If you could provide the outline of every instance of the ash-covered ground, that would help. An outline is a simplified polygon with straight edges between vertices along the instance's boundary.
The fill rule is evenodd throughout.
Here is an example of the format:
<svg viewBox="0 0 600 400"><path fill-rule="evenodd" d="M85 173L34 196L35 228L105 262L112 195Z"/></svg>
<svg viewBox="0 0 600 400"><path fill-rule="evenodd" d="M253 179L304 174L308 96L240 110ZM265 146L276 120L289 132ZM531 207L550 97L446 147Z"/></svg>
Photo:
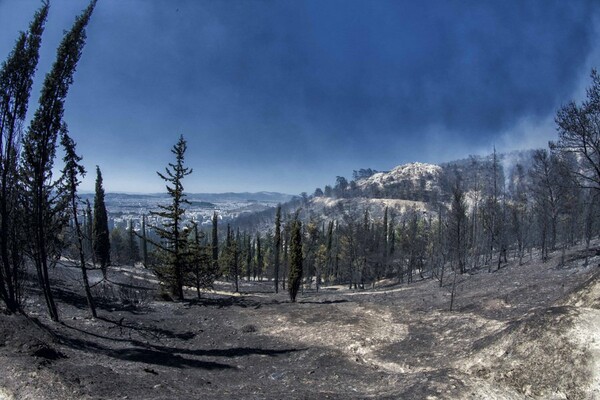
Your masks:
<svg viewBox="0 0 600 400"><path fill-rule="evenodd" d="M574 248L567 251L564 264L559 251L546 263L527 258L522 266L512 262L491 274L484 270L458 276L454 310L449 312L450 286L440 288L437 280L425 280L406 285L390 281L380 282L374 289L354 291L344 286L323 287L318 293L306 288L296 304L288 302L286 293L272 294L272 282L243 282L240 294L232 294L232 284L219 282L214 293L204 293L200 300L191 289L186 302L169 302L158 300L158 285L149 271L139 267L112 268L108 281L94 286L99 308L99 319L89 319L77 267L61 266L52 271L62 322L54 323L47 318L43 301L32 282L27 289L26 316L0 316L0 399L206 399L210 398L277 399L367 398L446 399L600 399L600 242L593 249Z"/></svg>

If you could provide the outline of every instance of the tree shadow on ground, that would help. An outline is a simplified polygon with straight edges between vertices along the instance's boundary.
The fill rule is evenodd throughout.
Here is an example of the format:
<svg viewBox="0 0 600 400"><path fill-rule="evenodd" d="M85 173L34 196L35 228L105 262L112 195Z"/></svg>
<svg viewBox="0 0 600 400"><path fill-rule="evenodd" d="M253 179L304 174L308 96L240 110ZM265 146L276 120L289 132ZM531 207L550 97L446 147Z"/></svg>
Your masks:
<svg viewBox="0 0 600 400"><path fill-rule="evenodd" d="M140 348L125 348L110 351L107 355L122 360L178 368L197 368L211 370L233 369L235 367L228 364L185 358L177 354L166 351L161 351L152 349Z"/></svg>
<svg viewBox="0 0 600 400"><path fill-rule="evenodd" d="M240 291L240 293L245 295L262 294L274 294L274 291L272 290L248 290L244 291Z"/></svg>
<svg viewBox="0 0 600 400"><path fill-rule="evenodd" d="M183 348L153 344L130 338L129 339L113 338L87 331L64 324L62 325L78 333L102 340L124 343L134 346L118 349L114 349L103 345L96 341L84 339L60 333L54 333L62 344L77 350L95 352L119 359L180 368L187 367L210 369L221 369L232 368L231 366L211 361L205 361L185 358L180 355L186 355L200 357L222 357L229 358L256 355L273 357L305 350L293 348L276 349L252 347L236 347L220 349L205 349Z"/></svg>
<svg viewBox="0 0 600 400"><path fill-rule="evenodd" d="M177 354L172 348L164 347L160 350L151 348L153 346L120 348L114 349L104 346L96 342L83 339L59 335L61 343L73 349L100 354L117 359L127 361L177 368L194 368L212 370L217 370L232 369L236 367L226 364L212 361L208 361L185 358Z"/></svg>
<svg viewBox="0 0 600 400"><path fill-rule="evenodd" d="M267 304L275 304L272 302L264 304L259 301L242 297L236 297L230 296L232 297L207 298L193 299L185 300L186 304L190 306L195 305L209 307L225 308L234 306L244 308L259 308Z"/></svg>
<svg viewBox="0 0 600 400"><path fill-rule="evenodd" d="M107 311L126 311L135 314L144 314L148 311L146 306L129 302L124 302L118 299L113 299L101 296L94 296L94 303L97 309L101 309ZM52 290L54 297L62 302L73 306L81 310L88 309L87 301L84 295L80 293L55 286Z"/></svg>
<svg viewBox="0 0 600 400"><path fill-rule="evenodd" d="M200 356L223 357L231 358L236 357L240 357L254 355L260 355L274 357L280 355L302 351L306 350L306 348L296 349L297 348L277 349L265 349L249 347L233 347L235 348L219 349L211 349L207 350L199 349L180 349L176 351L186 354Z"/></svg>
<svg viewBox="0 0 600 400"><path fill-rule="evenodd" d="M195 305L210 307L225 308L234 306L244 308L252 308L257 309L266 306L270 306L291 303L290 301L280 301L275 299L271 299L267 301L260 301L243 297L235 297L216 298L206 298L186 300L185 302L190 306ZM297 304L336 304L350 302L346 299L337 299L335 300L326 300L320 301L306 300L298 301Z"/></svg>
<svg viewBox="0 0 600 400"><path fill-rule="evenodd" d="M350 301L346 299L336 299L338 300L334 300L314 301L307 301L309 300L302 301L298 301L299 304L332 304L345 303Z"/></svg>
<svg viewBox="0 0 600 400"><path fill-rule="evenodd" d="M142 290L147 291L154 290L153 285L149 283L145 286L137 285L125 282L120 282L106 278L105 281L115 286L134 290Z"/></svg>
<svg viewBox="0 0 600 400"><path fill-rule="evenodd" d="M189 331L179 333L172 330L161 328L160 327L137 324L127 322L124 317L120 318L119 320L115 320L105 317L100 316L98 319L108 323L113 324L113 327L118 328L123 334L123 330L127 329L136 331L141 334L147 333L156 339L167 338L185 340L189 340L195 337L196 333Z"/></svg>
<svg viewBox="0 0 600 400"><path fill-rule="evenodd" d="M56 334L61 344L75 350L99 354L120 360L176 368L194 368L210 370L216 370L235 369L232 365L215 361L196 359L200 357L231 358L257 355L274 357L304 350L292 348L278 349L268 349L248 347L238 347L219 349L190 349L150 344L132 339L115 339L73 328L80 333L87 334L98 339L115 340L122 343L128 343L131 347L112 348L102 344L97 340L88 340L83 338L57 333Z"/></svg>

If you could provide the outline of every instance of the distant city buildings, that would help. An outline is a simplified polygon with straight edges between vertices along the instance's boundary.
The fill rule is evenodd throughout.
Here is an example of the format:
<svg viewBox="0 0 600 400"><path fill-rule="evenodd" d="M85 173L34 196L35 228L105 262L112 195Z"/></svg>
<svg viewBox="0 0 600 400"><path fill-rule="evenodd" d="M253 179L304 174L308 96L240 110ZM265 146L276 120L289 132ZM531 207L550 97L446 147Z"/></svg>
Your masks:
<svg viewBox="0 0 600 400"><path fill-rule="evenodd" d="M170 201L166 195L135 195L108 193L105 199L109 220L109 229L119 228L128 229L130 221L135 231L140 231L142 226L142 217L146 215L146 223L147 227L156 226L162 226L163 222L160 217L150 214L151 211L158 211L158 205L166 205ZM213 195L210 201L192 197L188 198L190 203L184 216L184 222L197 222L202 226L209 226L214 212L218 214L220 219L224 221L230 221L243 214L258 212L277 205L281 201L286 199L276 198L272 200L240 199L230 199L231 195L224 195L221 199ZM83 199L89 196L89 200L93 202L93 195L84 195Z"/></svg>

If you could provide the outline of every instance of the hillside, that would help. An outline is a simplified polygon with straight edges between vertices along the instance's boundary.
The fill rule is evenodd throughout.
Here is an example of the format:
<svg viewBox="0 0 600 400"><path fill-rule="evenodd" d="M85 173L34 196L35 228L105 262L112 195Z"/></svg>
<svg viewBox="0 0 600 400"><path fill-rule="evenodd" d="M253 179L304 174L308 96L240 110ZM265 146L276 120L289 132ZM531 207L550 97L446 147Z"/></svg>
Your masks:
<svg viewBox="0 0 600 400"><path fill-rule="evenodd" d="M473 156L436 165L417 162L400 165L387 172L379 172L367 177L356 180L355 190L346 191L346 195L374 198L382 197L429 202L447 198L450 183L458 173L459 174L465 190L472 190L487 176L492 172L493 155ZM533 150L527 150L496 154L499 165L499 173L505 182L510 181L516 166L521 165L526 171L531 167L533 158Z"/></svg>
<svg viewBox="0 0 600 400"><path fill-rule="evenodd" d="M300 218L304 220L314 219L319 220L340 220L344 214L353 213L362 214L367 209L373 219L381 219L386 206L398 216L409 210L425 211L435 215L439 201L448 204L450 200L451 184L459 174L464 191L471 197L482 197L481 193L485 190L484 184L491 174L493 159L493 155L486 156L472 156L438 165L417 162L400 165L387 172L378 172L362 169L357 179L349 182L345 188L340 187L339 183L324 192L319 188L311 195L304 198L297 197L281 204L284 214L292 215L301 208ZM509 189L514 178L516 165L520 165L526 171L532 166L533 150L496 154L499 165L499 179ZM273 227L275 212L272 208L244 214L234 220L232 224L246 230L266 232ZM524 176L525 181L529 180L527 172ZM375 172L365 175L366 171Z"/></svg>
<svg viewBox="0 0 600 400"><path fill-rule="evenodd" d="M356 185L360 192L369 197L393 197L410 200L417 199L427 201L440 195L441 190L440 183L443 172L443 168L437 165L420 163L417 162L398 166L388 172L379 172L367 178L358 180Z"/></svg>
<svg viewBox="0 0 600 400"><path fill-rule="evenodd" d="M513 263L494 273L478 271L459 276L455 311L449 312L450 287L439 288L436 280L422 280L410 285L381 280L374 289L354 291L344 286L323 287L318 293L307 286L296 304L288 303L285 293L272 294L270 282L242 282L242 294L232 294L230 283L218 282L219 292L207 293L198 301L190 290L187 301L178 303L158 301L154 278L145 269L128 267L110 270L109 280L93 289L101 299L98 320L88 319L77 268L58 266L54 280L63 324L49 322L39 294L30 282L24 310L29 317L0 315L0 399L166 399L229 398L233 397L280 399L328 398L503 399L591 399L600 397L600 293L600 241L594 241L592 251L574 247L566 253L568 262L560 268L560 254L555 252L547 263L527 259L523 265ZM100 280L97 271L91 275L94 282Z"/></svg>

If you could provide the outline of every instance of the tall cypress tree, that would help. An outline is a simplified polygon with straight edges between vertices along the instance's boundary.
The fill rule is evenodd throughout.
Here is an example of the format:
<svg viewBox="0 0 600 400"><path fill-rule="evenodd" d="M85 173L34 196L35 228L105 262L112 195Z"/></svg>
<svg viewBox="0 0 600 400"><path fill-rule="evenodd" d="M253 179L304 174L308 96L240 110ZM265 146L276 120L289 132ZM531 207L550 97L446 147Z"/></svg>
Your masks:
<svg viewBox="0 0 600 400"><path fill-rule="evenodd" d="M110 238L108 226L108 216L105 201L105 194L103 186L103 180L101 171L98 165L96 168L96 175L95 190L94 205L93 228L93 247L96 261L99 263L105 280L107 276L107 269L110 264Z"/></svg>
<svg viewBox="0 0 600 400"><path fill-rule="evenodd" d="M299 290L302 278L303 268L302 239L301 224L297 214L294 220L293 220L291 228L290 251L290 259L288 288L291 302L296 302L297 294Z"/></svg>
<svg viewBox="0 0 600 400"><path fill-rule="evenodd" d="M97 1L93 0L80 16L76 20L70 31L66 33L58 49L56 60L51 70L46 76L39 101L39 106L23 139L21 167L22 186L24 191L23 201L29 221L25 225L31 231L27 232L29 254L36 267L40 285L43 292L51 319L55 321L59 320L58 312L51 291L48 269L48 263L55 264L60 257L60 243L59 236L66 222L64 218L66 209L64 199L55 194L56 183L52 177L58 135L63 126L64 103L70 86L73 82L73 76L84 46L86 37L85 30Z"/></svg>
<svg viewBox="0 0 600 400"><path fill-rule="evenodd" d="M27 33L21 32L10 55L0 68L0 264L0 297L4 302L9 312L16 312L20 306L20 271L22 266L23 252L21 230L15 228L21 226L21 207L18 199L19 187L18 183L19 147L21 128L25 119L34 75L38 61L41 38L48 12L48 3L44 2L42 6L36 13Z"/></svg>
<svg viewBox="0 0 600 400"><path fill-rule="evenodd" d="M187 143L181 135L178 141L171 151L176 157L175 163L170 163L165 169L165 173L156 172L167 184L167 190L172 202L168 205L158 205L160 211L150 213L160 217L165 221L163 227L154 227L162 242L160 249L163 255L164 268L157 270L159 277L165 281L174 296L180 300L184 300L183 285L184 276L188 255L186 249L187 238L182 229L183 217L185 210L184 206L189 203L185 196L182 180L188 175L192 173L192 169L184 167L185 152L187 148Z"/></svg>

